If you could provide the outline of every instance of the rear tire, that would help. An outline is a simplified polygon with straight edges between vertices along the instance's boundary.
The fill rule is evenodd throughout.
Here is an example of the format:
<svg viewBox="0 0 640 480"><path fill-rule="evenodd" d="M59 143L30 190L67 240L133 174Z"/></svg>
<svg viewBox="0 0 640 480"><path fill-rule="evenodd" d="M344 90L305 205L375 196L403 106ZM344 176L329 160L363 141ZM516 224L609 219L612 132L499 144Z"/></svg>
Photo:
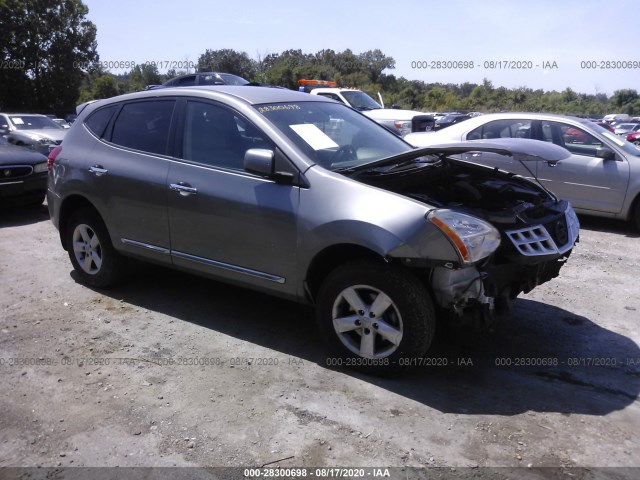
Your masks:
<svg viewBox="0 0 640 480"><path fill-rule="evenodd" d="M639 196L635 203L632 220L637 230L640 230L640 196Z"/></svg>
<svg viewBox="0 0 640 480"><path fill-rule="evenodd" d="M125 267L125 259L114 249L106 227L99 215L93 209L83 209L74 213L69 220L66 231L65 241L71 262L82 283L89 286L101 288L113 285L121 278Z"/></svg>
<svg viewBox="0 0 640 480"><path fill-rule="evenodd" d="M380 262L367 260L348 263L337 268L329 274L322 284L317 297L316 318L319 328L335 356L327 358L327 366L345 366L369 373L379 374L393 372L414 364L415 360L422 357L430 347L435 331L435 316L432 301L424 285L409 271Z"/></svg>

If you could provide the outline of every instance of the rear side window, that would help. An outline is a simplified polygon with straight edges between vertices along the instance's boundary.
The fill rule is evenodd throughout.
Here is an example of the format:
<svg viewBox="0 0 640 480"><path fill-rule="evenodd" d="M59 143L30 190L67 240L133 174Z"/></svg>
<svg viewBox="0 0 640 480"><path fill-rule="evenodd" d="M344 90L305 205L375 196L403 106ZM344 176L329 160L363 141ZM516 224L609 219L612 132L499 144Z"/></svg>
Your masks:
<svg viewBox="0 0 640 480"><path fill-rule="evenodd" d="M119 105L113 105L111 106L99 109L92 113L85 121L86 127L95 135L100 138L102 138L111 118L117 109Z"/></svg>
<svg viewBox="0 0 640 480"><path fill-rule="evenodd" d="M115 122L111 141L121 146L156 154L166 154L171 119L175 104L175 100L154 100L155 101L128 103L122 109Z"/></svg>
<svg viewBox="0 0 640 480"><path fill-rule="evenodd" d="M178 79L175 85L176 86L183 86L181 87L190 86L194 86L196 83L196 76L194 75L192 76L186 77Z"/></svg>
<svg viewBox="0 0 640 480"><path fill-rule="evenodd" d="M531 133L531 120L519 119L510 119L506 120L497 120L486 124L470 132L467 136L467 140L489 139L498 138L532 138Z"/></svg>

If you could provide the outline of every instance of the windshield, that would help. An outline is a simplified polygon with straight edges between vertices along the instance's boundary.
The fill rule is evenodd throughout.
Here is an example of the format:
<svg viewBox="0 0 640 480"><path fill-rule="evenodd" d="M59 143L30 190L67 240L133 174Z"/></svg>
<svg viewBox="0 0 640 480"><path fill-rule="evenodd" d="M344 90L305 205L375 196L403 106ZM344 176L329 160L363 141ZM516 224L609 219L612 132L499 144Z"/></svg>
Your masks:
<svg viewBox="0 0 640 480"><path fill-rule="evenodd" d="M13 115L9 117L16 130L54 129L61 129L63 128L48 118L43 116L29 115Z"/></svg>
<svg viewBox="0 0 640 480"><path fill-rule="evenodd" d="M314 162L330 170L335 170L354 167L413 150L411 146L386 129L344 105L331 102L314 102L279 103L256 105L255 108L281 131Z"/></svg>
<svg viewBox="0 0 640 480"><path fill-rule="evenodd" d="M360 110L371 110L380 109L383 108L368 95L364 92L355 90L351 91L347 90L345 91L341 91L341 93L346 99L353 108Z"/></svg>
<svg viewBox="0 0 640 480"><path fill-rule="evenodd" d="M633 144L627 141L624 137L618 136L608 130L597 124L590 122L584 122L584 125L590 129L595 131L599 133L606 138L614 143L620 148L621 148L627 153L636 156L640 156L640 149Z"/></svg>

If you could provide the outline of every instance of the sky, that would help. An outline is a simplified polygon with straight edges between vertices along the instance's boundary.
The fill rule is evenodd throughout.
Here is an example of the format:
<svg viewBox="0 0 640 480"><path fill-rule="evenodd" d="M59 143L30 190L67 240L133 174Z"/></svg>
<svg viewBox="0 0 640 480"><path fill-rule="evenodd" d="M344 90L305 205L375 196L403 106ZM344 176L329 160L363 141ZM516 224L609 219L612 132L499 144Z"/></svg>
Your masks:
<svg viewBox="0 0 640 480"><path fill-rule="evenodd" d="M291 49L300 49L307 54L330 48L337 52L350 49L356 54L376 48L395 59L395 69L385 72L412 80L448 83L481 83L485 77L496 87L500 86L562 91L568 87L579 93L611 95L615 90L629 88L640 90L640 50L635 39L640 31L638 20L639 4L634 0L607 2L588 0L482 0L452 0L427 2L403 0L333 2L245 0L238 1L184 0L83 0L89 8L88 18L97 26L98 53L102 62L134 61L140 63L150 61L170 63L190 61L196 63L203 51L227 48L245 52L254 59ZM473 62L473 68L453 68L453 62ZM114 74L128 70L110 69Z"/></svg>

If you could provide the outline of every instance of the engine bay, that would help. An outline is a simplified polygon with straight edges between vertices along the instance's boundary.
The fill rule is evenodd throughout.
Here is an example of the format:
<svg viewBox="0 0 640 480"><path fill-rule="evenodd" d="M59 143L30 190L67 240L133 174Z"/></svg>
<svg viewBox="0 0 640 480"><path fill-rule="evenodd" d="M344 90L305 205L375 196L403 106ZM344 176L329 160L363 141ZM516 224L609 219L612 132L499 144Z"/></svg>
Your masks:
<svg viewBox="0 0 640 480"><path fill-rule="evenodd" d="M562 213L559 202L546 191L537 185L521 177L466 162L442 158L440 161L398 170L377 171L359 176L360 181L401 194L436 207L453 209L475 215L497 225L507 226L520 224L547 223Z"/></svg>

